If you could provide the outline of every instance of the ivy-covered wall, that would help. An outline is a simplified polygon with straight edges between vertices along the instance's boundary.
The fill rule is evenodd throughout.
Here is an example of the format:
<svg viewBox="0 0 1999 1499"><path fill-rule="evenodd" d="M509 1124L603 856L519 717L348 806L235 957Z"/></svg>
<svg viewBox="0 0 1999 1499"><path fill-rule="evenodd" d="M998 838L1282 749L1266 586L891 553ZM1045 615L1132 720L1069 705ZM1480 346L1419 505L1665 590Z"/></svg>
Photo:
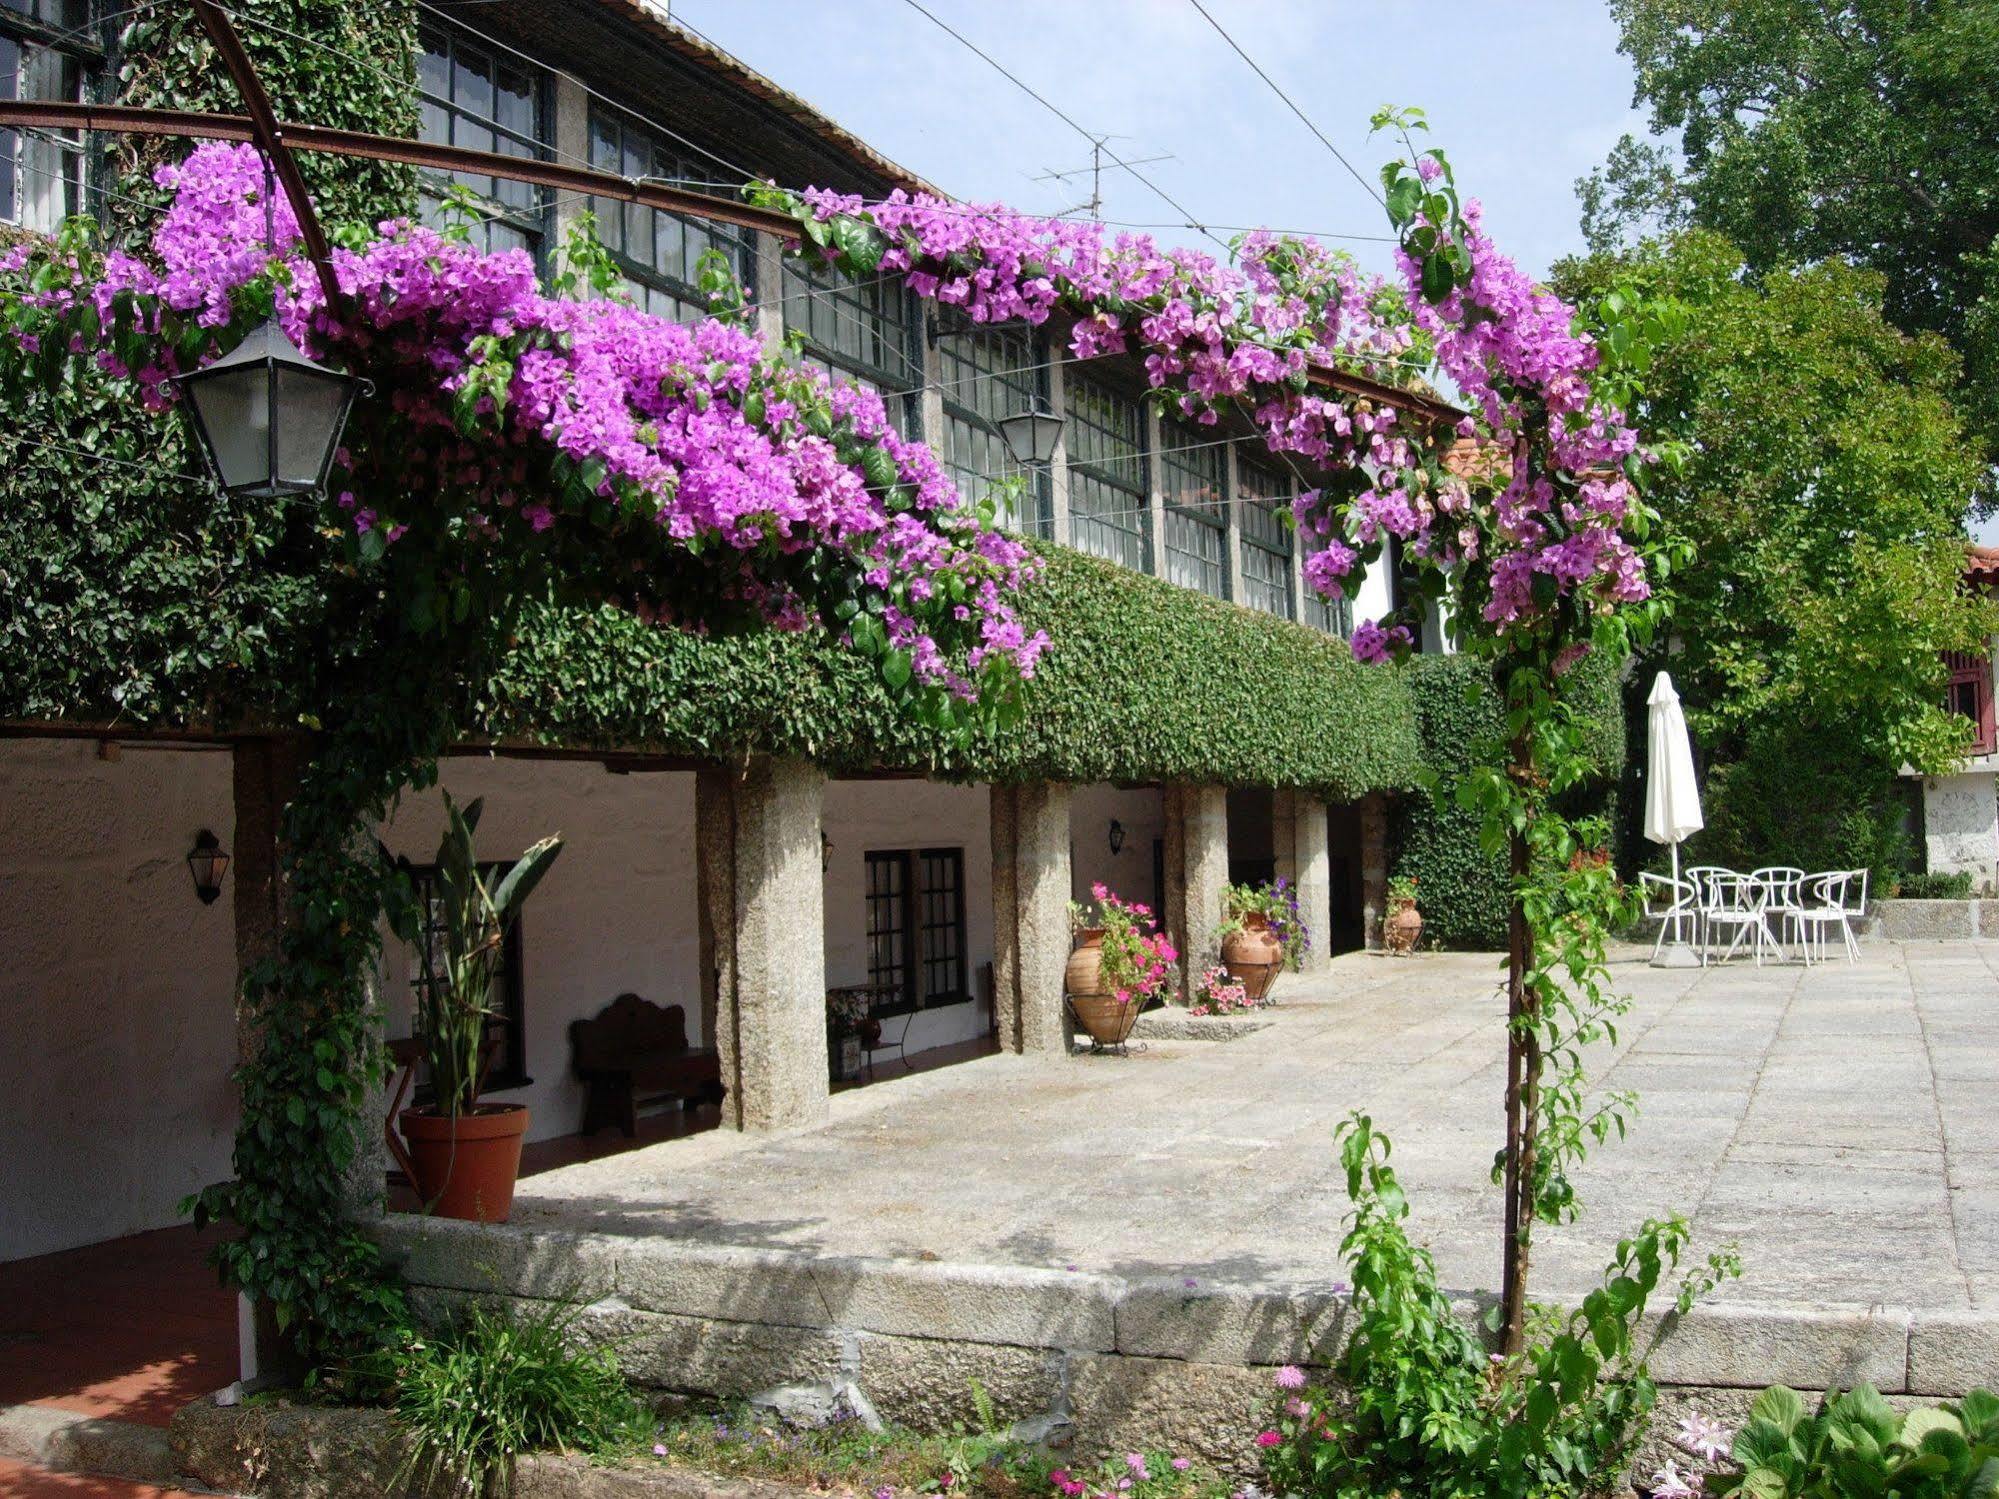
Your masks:
<svg viewBox="0 0 1999 1499"><path fill-rule="evenodd" d="M1505 946L1509 883L1503 854L1486 857L1479 843L1481 813L1460 807L1448 794L1437 799L1421 793L1397 800L1390 826L1390 873L1416 878L1425 939L1446 947L1487 949ZM1423 760L1447 786L1471 767L1476 746L1495 735L1499 726L1498 696L1485 685L1486 667L1462 656L1426 656L1411 661L1404 669ZM1588 756L1597 774L1596 783L1580 790L1568 812L1609 813L1627 756L1619 664L1591 657L1578 667L1571 698L1589 726Z"/></svg>
<svg viewBox="0 0 1999 1499"><path fill-rule="evenodd" d="M1043 577L1022 598L1022 617L1055 641L1029 691L1027 713L995 740L956 754L896 713L867 665L822 637L765 634L705 640L650 628L615 610L539 609L491 685L477 719L491 736L718 757L753 749L807 755L834 771L884 767L973 780L1144 781L1178 779L1224 784L1300 786L1339 800L1414 784L1421 762L1411 702L1401 671L1356 666L1344 644L1299 626L1223 603L1066 549L1048 547Z"/></svg>

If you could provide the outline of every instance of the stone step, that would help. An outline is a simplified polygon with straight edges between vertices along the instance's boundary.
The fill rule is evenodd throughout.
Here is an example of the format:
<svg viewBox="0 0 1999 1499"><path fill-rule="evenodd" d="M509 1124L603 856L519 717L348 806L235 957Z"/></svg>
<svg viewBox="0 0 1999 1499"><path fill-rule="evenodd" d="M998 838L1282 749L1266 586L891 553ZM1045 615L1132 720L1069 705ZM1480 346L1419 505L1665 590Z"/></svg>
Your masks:
<svg viewBox="0 0 1999 1499"><path fill-rule="evenodd" d="M167 1430L131 1421L90 1416L58 1408L38 1405L0 1406L0 1458L48 1474L72 1474L145 1486L136 1492L216 1492L211 1490L191 1491L177 1485L177 1465ZM63 1492L52 1479L48 1492Z"/></svg>

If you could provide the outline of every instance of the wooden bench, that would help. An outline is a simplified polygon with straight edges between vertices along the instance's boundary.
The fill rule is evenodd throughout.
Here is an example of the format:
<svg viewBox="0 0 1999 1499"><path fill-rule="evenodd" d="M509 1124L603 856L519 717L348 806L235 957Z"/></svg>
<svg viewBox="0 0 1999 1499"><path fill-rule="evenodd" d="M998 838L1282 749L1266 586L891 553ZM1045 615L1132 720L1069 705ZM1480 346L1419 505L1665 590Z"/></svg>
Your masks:
<svg viewBox="0 0 1999 1499"><path fill-rule="evenodd" d="M724 1098L716 1051L688 1046L685 1011L679 1003L661 1008L634 993L624 993L593 1018L573 1021L569 1028L574 1073L587 1089L581 1132L585 1137L614 1122L628 1138L635 1136L639 1107L677 1096L685 1109Z"/></svg>

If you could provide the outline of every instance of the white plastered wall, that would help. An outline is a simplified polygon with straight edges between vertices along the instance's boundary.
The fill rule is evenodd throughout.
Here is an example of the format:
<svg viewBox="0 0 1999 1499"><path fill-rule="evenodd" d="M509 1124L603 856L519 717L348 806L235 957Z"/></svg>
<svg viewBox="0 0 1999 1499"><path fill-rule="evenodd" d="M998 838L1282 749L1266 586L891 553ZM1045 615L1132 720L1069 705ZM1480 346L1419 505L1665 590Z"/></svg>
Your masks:
<svg viewBox="0 0 1999 1499"><path fill-rule="evenodd" d="M227 848L233 841L231 758L228 752L126 747L115 762L102 759L90 740L0 740L0 1116L0 1261L43 1253L173 1224L183 1195L227 1176L238 1106L229 1073L237 1060L231 885L209 906L198 901L185 859L199 829L210 829Z"/></svg>
<svg viewBox="0 0 1999 1499"><path fill-rule="evenodd" d="M1928 870L1934 873L1970 872L1975 892L1989 895L1999 888L1999 791L1999 779L1990 770L1924 778L1924 830Z"/></svg>
<svg viewBox="0 0 1999 1499"><path fill-rule="evenodd" d="M1157 787L1126 789L1100 783L1074 787L1071 796L1072 899L1088 902L1093 883L1101 882L1123 898L1156 907L1163 893L1154 889L1154 844L1164 836L1163 796ZM1110 845L1110 823L1120 822L1123 834L1120 851L1113 855Z"/></svg>

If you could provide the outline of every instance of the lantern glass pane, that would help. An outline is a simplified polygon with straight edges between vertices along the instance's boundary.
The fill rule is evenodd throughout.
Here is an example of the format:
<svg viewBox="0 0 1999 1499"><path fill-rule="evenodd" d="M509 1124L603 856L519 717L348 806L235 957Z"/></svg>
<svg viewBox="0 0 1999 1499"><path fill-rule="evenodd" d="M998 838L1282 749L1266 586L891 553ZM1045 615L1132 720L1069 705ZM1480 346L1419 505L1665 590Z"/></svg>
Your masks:
<svg viewBox="0 0 1999 1499"><path fill-rule="evenodd" d="M349 386L346 380L324 374L279 366L278 376L279 410L277 479L286 486L314 486L319 482L329 450L335 442Z"/></svg>
<svg viewBox="0 0 1999 1499"><path fill-rule="evenodd" d="M270 417L268 367L261 363L233 368L224 373L191 380L188 390L211 444L223 487L230 489L262 487L268 481Z"/></svg>

